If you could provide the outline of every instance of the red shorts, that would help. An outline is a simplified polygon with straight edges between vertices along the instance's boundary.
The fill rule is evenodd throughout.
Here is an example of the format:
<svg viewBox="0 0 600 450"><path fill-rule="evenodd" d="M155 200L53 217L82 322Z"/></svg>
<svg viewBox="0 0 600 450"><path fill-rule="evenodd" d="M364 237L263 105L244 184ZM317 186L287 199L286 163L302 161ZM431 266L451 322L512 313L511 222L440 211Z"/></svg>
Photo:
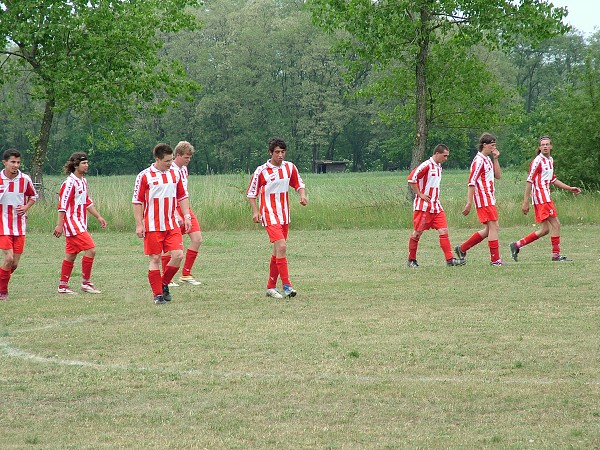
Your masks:
<svg viewBox="0 0 600 450"><path fill-rule="evenodd" d="M191 225L190 229L186 234L185 227L185 223L181 223L180 230L182 235L191 233L201 231L201 229L198 221L195 215L192 211L190 211L191 219Z"/></svg>
<svg viewBox="0 0 600 450"><path fill-rule="evenodd" d="M497 209L495 205L485 206L480 208L476 208L477 213L480 223L484 224L491 221L498 221L498 216Z"/></svg>
<svg viewBox="0 0 600 450"><path fill-rule="evenodd" d="M25 235L18 236L6 235L2 235L0 238L0 249L5 250L12 249L14 254L22 254L24 250L25 240Z"/></svg>
<svg viewBox="0 0 600 450"><path fill-rule="evenodd" d="M282 225L278 224L276 225L272 225L266 226L266 230L269 236L271 244L276 241L283 239L287 239L289 228L289 224Z"/></svg>
<svg viewBox="0 0 600 450"><path fill-rule="evenodd" d="M66 250L65 250L67 254L75 254L95 247L95 243L87 231L73 236L67 236L66 239Z"/></svg>
<svg viewBox="0 0 600 450"><path fill-rule="evenodd" d="M557 217L557 212L554 203L551 201L547 203L537 204L534 205L535 219L536 222L541 223L549 218L553 218Z"/></svg>
<svg viewBox="0 0 600 450"><path fill-rule="evenodd" d="M181 232L179 228L166 231L162 231L146 232L144 239L144 251L146 255L153 255L165 253L175 250L183 250L183 240Z"/></svg>
<svg viewBox="0 0 600 450"><path fill-rule="evenodd" d="M444 210L438 213L432 213L424 211L413 211L413 226L415 231L421 232L427 230L432 229L439 230L437 229L447 228L447 221Z"/></svg>

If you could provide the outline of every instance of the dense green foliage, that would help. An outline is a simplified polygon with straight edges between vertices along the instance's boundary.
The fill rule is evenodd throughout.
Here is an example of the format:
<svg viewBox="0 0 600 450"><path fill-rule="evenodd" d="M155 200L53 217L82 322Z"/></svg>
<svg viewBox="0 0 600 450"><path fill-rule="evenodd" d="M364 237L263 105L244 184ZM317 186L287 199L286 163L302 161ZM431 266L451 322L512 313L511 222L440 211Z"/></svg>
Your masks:
<svg viewBox="0 0 600 450"><path fill-rule="evenodd" d="M288 157L304 172L312 171L314 159L347 160L350 171L372 171L409 168L415 144L415 117L408 113L414 102L405 94L416 82L408 66L395 63L377 72L372 64L360 64L360 71L351 70L332 51L344 36L341 32L329 34L314 26L304 1L240 0L222 1L206 0L201 8L188 9L201 28L172 33L176 28L161 27L152 53L162 69L173 72L172 81L203 87L174 108L164 109L162 103L178 99L175 91L147 84L147 96L126 98L114 94L113 88L125 93L122 83L93 84L88 78L70 73L64 80L82 79L76 86L90 93L95 101L106 100L101 107L81 103L83 90L60 88L68 94L56 110L44 165L45 174L58 174L71 151L86 150L92 154L93 172L104 175L137 173L151 161L151 149L158 140L174 144L183 138L192 142L198 151L190 167L193 174L248 172L266 159L266 140L273 135L282 135L289 143ZM527 39L504 42L503 51L488 49L480 45L453 45L458 36L447 34L448 44L432 48L428 75L432 90L427 149L442 141L450 145L453 156L447 167L466 167L470 161L480 132L491 131L498 135L503 164L525 168L534 154L538 135L551 134L555 144L555 156L564 181L592 188L599 188L600 146L597 87L600 83L600 34L585 38L575 31L536 43ZM0 151L13 146L25 151L26 171L32 168L33 148L45 107L38 83L11 60L3 60L0 93ZM115 53L119 31L126 37L133 29L118 25L108 36L95 38L85 45L108 46ZM480 74L479 86L456 78ZM120 76L129 83L142 84L132 76ZM26 8L31 2L9 2ZM520 21L508 22L503 26L516 27ZM146 19L140 23L158 31ZM157 4L184 5L174 1ZM156 75L164 83L171 78ZM185 71L188 81L179 78ZM107 50L105 62L112 60ZM53 74L68 72L54 69ZM123 8L130 2L118 2Z"/></svg>

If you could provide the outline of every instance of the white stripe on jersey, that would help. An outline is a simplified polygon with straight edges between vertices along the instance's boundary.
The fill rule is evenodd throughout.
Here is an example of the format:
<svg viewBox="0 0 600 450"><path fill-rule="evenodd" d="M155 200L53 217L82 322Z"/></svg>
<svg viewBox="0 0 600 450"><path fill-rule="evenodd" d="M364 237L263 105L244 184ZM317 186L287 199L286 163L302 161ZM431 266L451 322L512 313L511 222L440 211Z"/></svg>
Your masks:
<svg viewBox="0 0 600 450"><path fill-rule="evenodd" d="M495 197L494 172L493 164L489 157L485 156L479 151L475 156L471 165L468 186L475 186L474 198L475 204L477 208L495 205L496 202Z"/></svg>
<svg viewBox="0 0 600 450"><path fill-rule="evenodd" d="M527 181L532 184L531 196L533 205L538 204L549 203L551 199L550 185L556 180L553 169L553 159L551 156L547 158L540 153L531 163Z"/></svg>

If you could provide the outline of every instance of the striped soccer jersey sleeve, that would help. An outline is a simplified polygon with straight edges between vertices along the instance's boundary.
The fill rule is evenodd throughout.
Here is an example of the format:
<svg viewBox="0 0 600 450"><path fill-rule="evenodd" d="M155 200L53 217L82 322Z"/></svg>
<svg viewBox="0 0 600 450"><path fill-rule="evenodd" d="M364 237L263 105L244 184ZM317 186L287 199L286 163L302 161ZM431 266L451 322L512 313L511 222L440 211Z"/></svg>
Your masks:
<svg viewBox="0 0 600 450"><path fill-rule="evenodd" d="M496 205L495 193L494 174L493 163L489 157L485 156L479 151L475 156L471 165L468 186L475 186L474 196L475 206L478 208Z"/></svg>
<svg viewBox="0 0 600 450"><path fill-rule="evenodd" d="M85 178L78 179L72 172L63 183L60 188L59 195L58 211L65 212L64 227L65 236L74 236L83 233L87 230L87 210L93 203L88 194L88 189L87 182Z"/></svg>
<svg viewBox="0 0 600 450"><path fill-rule="evenodd" d="M290 162L284 161L280 167L276 166L268 162L258 167L252 177L247 192L247 198L259 198L259 209L261 217L261 221L264 226L279 224L284 225L290 223L289 197L288 193L289 187L298 190L305 187L304 183L295 165Z"/></svg>
<svg viewBox="0 0 600 450"><path fill-rule="evenodd" d="M553 168L553 157L546 157L541 154L539 154L531 163L527 182L532 184L531 194L533 205L547 203L551 201L550 185L556 181Z"/></svg>
<svg viewBox="0 0 600 450"><path fill-rule="evenodd" d="M427 202L419 197L415 196L413 203L413 211L423 211L431 213L438 213L443 211L439 198L442 172L442 166L430 158L412 170L408 177L408 182L412 184L417 184L418 190L422 193L430 196L431 201Z"/></svg>
<svg viewBox="0 0 600 450"><path fill-rule="evenodd" d="M16 177L12 180L5 175L5 171L0 172L0 216L1 220L0 227L0 235L21 236L26 234L26 225L27 219L26 214L19 216L16 208L20 205L26 205L30 198L37 202L38 195L31 179L29 176L19 171Z"/></svg>
<svg viewBox="0 0 600 450"><path fill-rule="evenodd" d="M173 169L162 172L156 169L154 165L151 166L139 173L136 179L132 201L133 204L139 204L143 205L144 212L143 213L145 230L149 232L158 231L165 231L177 228L176 213L177 203L189 197L179 172Z"/></svg>

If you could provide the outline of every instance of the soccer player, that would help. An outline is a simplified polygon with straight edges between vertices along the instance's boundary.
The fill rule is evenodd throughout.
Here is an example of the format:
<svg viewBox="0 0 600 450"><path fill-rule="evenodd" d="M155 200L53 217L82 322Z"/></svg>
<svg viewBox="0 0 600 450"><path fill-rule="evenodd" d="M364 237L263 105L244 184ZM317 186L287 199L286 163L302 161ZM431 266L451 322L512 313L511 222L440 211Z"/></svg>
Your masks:
<svg viewBox="0 0 600 450"><path fill-rule="evenodd" d="M183 228L183 221L178 221L182 226L182 235L187 234L190 239L190 243L186 252L181 276L178 282L187 283L196 286L202 283L192 275L191 271L198 254L199 248L202 242L202 235L199 223L190 206L189 213L191 217L191 228L186 232ZM185 188L188 189L188 165L195 151L191 143L184 141L180 141L174 149L175 157L171 168L175 170L179 171ZM170 259L170 255L163 253L162 260L163 272ZM181 208L178 204L177 209L179 217L184 217ZM179 285L171 281L170 286L177 286Z"/></svg>
<svg viewBox="0 0 600 450"><path fill-rule="evenodd" d="M88 211L98 220L102 228L106 227L107 223L97 210L88 194L88 185L85 177L89 169L87 154L83 152L74 152L64 165L64 172L68 175L67 179L63 182L59 192L58 215L57 224L53 233L58 239L64 233L66 238L65 251L65 258L62 262L58 291L59 294L77 294L68 284L74 267L74 263L78 254L84 251L84 255L81 262L82 278L80 289L84 292L94 294L101 294L100 290L96 289L91 280L92 268L96 252L95 244L87 229L87 215Z"/></svg>
<svg viewBox="0 0 600 450"><path fill-rule="evenodd" d="M578 195L581 191L580 188L567 185L554 176L554 166L551 154L553 145L551 139L547 136L542 136L538 142L537 156L531 161L522 207L523 214L528 214L530 208L529 203L530 196L534 206L535 220L542 225L539 230L533 232L516 242L510 243L510 248L513 259L517 262L520 248L535 241L551 232L552 260L557 262L570 260L565 256L560 254L560 224L556 209L550 195L550 184Z"/></svg>
<svg viewBox="0 0 600 450"><path fill-rule="evenodd" d="M270 158L265 164L258 166L252 177L246 194L252 209L252 218L255 223L262 223L266 228L270 241L273 245L273 251L270 262L270 272L267 284L266 296L274 298L294 297L297 292L292 286L289 276L288 262L286 255L286 243L290 220L289 198L288 191L290 186L298 192L300 197L300 204L305 207L308 203L304 183L295 165L285 160L287 146L283 139L274 136L268 143ZM283 294L276 288L279 276L282 282ZM260 209L257 203L257 197L260 197Z"/></svg>
<svg viewBox="0 0 600 450"><path fill-rule="evenodd" d="M0 269L0 301L8 300L8 286L12 273L16 270L24 249L26 234L27 211L37 201L38 195L30 177L20 171L21 159L21 153L17 150L12 148L5 151L3 155L3 162L4 168L0 173L0 205L1 211L0 232L0 248L3 254L3 260Z"/></svg>
<svg viewBox="0 0 600 450"><path fill-rule="evenodd" d="M478 148L479 152L475 155L470 168L470 173L468 184L467 202L462 212L465 216L469 214L474 200L479 221L484 225L483 229L475 233L466 241L460 245L455 247L456 256L460 259L465 259L468 250L488 238L491 266L502 266L503 262L500 256L498 240L498 232L499 228L496 204L494 179L501 179L501 170L498 159L500 154L496 146L496 137L488 133L483 133L479 140ZM489 159L491 154L493 162Z"/></svg>
<svg viewBox="0 0 600 450"><path fill-rule="evenodd" d="M183 257L183 241L180 227L177 222L177 206L179 202L183 216L185 233L191 228L191 215L189 209L188 194L179 171L172 169L173 158L173 150L168 144L160 143L155 146L153 150L155 162L137 175L132 200L137 236L144 239L144 253L149 256L148 278L153 295L155 304L164 304L172 299L168 286L179 268ZM161 276L161 254L170 252L171 257Z"/></svg>
<svg viewBox="0 0 600 450"><path fill-rule="evenodd" d="M440 246L443 252L448 266L459 266L465 264L465 260L454 258L452 252L452 248L450 243L446 216L439 199L442 170L442 163L446 161L449 155L449 148L444 144L438 144L435 148L432 156L411 171L408 177L408 183L415 195L413 206L413 224L414 230L409 239L408 267L413 268L419 267L416 257L420 237L424 231L432 228L438 231Z"/></svg>

